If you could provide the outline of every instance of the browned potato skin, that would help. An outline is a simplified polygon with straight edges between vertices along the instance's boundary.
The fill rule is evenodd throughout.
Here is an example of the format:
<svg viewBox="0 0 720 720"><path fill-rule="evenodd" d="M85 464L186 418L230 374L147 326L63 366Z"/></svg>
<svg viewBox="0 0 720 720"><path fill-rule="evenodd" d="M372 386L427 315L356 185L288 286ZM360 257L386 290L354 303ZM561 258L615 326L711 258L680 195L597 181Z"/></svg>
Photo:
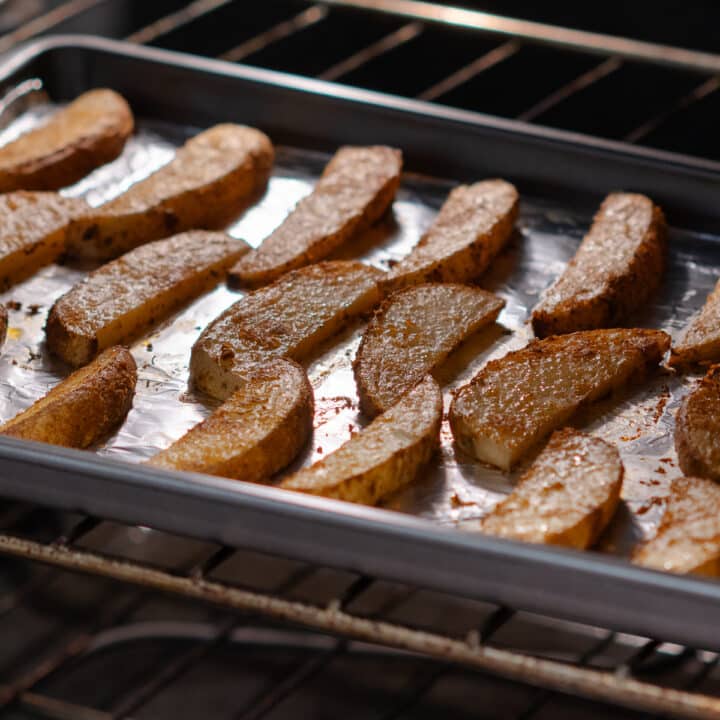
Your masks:
<svg viewBox="0 0 720 720"><path fill-rule="evenodd" d="M252 482L258 482L266 479L292 462L305 444L312 430L314 401L312 388L303 367L289 360L273 359L262 364L242 369L238 374L239 382L238 390L205 420L196 426L168 448L149 460L147 464L176 470L198 472ZM258 427L263 431L260 437L251 437L258 434Z"/></svg>
<svg viewBox="0 0 720 720"><path fill-rule="evenodd" d="M700 312L690 320L681 338L672 347L669 364L681 370L691 368L696 365L705 365L720 361L720 279L708 296L704 305Z"/></svg>
<svg viewBox="0 0 720 720"><path fill-rule="evenodd" d="M381 218L393 201L400 183L402 164L402 152L393 148L382 146L342 147L327 165L313 193L301 201L281 225L265 239L259 248L240 260L230 272L231 279L240 285L256 287L272 282L288 271L318 262ZM352 191L354 204L348 207L347 192ZM357 191L374 191L370 197ZM345 196L342 203L338 201L338 192ZM376 162L368 162L367 156L371 157ZM363 187L358 189L358 183L363 183ZM319 206L322 217L318 217Z"/></svg>
<svg viewBox="0 0 720 720"><path fill-rule="evenodd" d="M569 428L555 432L542 452L519 481L514 491L481 520L463 524L463 528L477 530L497 536L522 541L555 545L583 550L593 546L616 512L621 495L624 467L616 448L600 438Z"/></svg>
<svg viewBox="0 0 720 720"><path fill-rule="evenodd" d="M720 482L720 365L715 365L710 369L697 388L683 400L676 419L675 443L681 468L686 475L706 478Z"/></svg>
<svg viewBox="0 0 720 720"><path fill-rule="evenodd" d="M301 361L314 351L318 345L340 330L351 320L372 310L381 300L377 282L383 275L382 271L356 261L324 261L288 273L273 283L250 293L223 312L205 328L191 350L190 377L194 387L220 400L225 400L235 389L235 370L244 365L274 357L283 357Z"/></svg>
<svg viewBox="0 0 720 720"><path fill-rule="evenodd" d="M133 115L127 103L120 95L109 89L95 89L81 95L67 107L57 112L46 124L23 135L0 149L0 193L21 189L34 190L54 190L73 184L95 169L119 156L134 127Z"/></svg>
<svg viewBox="0 0 720 720"><path fill-rule="evenodd" d="M451 192L430 229L426 232L409 255L394 266L382 283L383 290L386 294L406 286L427 282L449 282L464 283L479 277L488 267L511 236L519 211L519 195L515 187L501 179L492 179L478 182L470 186L459 186ZM506 201L510 200L509 208L505 213L493 207L493 224L479 233L476 222L469 222L468 234L461 246L448 253L447 247L448 241L456 237L458 226L463 227L477 210L473 198L476 192L486 196L488 190L499 190L506 196L500 204L503 209ZM435 255L419 266L415 266L418 254L426 251L428 246L435 247Z"/></svg>
<svg viewBox="0 0 720 720"><path fill-rule="evenodd" d="M452 351L472 333L495 321L506 302L486 291L465 285L453 284L427 283L399 290L386 299L377 311L365 330L353 364L355 378L362 411L371 418L390 408L414 385L442 365Z"/></svg>
<svg viewBox="0 0 720 720"><path fill-rule="evenodd" d="M633 555L633 562L646 567L677 573L690 573L714 577L720 576L720 487L712 480L694 477L677 477L672 483L666 509L656 535L638 547Z"/></svg>
<svg viewBox="0 0 720 720"><path fill-rule="evenodd" d="M191 231L138 247L94 271L55 302L50 311L46 326L47 345L50 351L72 366L77 367L89 362L98 352L112 345L128 343L153 327L194 298L218 284L225 276L228 268L249 249L247 244L222 233L207 231ZM108 299L108 290L113 291L112 299Z"/></svg>
<svg viewBox="0 0 720 720"><path fill-rule="evenodd" d="M670 338L665 332L655 330L622 328L584 331L532 341L525 347L508 353L501 358L488 362L470 381L456 392L450 407L449 418L453 435L459 447L473 457L508 471L526 453L552 431L566 424L579 408L628 383L640 380L661 361L670 344Z"/></svg>
<svg viewBox="0 0 720 720"><path fill-rule="evenodd" d="M0 228L0 288L5 289L25 279L44 266L56 260L65 250L68 227L73 218L87 211L88 207L84 200L77 198L67 198L53 192L40 192L18 191L0 195L0 217L2 221Z"/></svg>
<svg viewBox="0 0 720 720"><path fill-rule="evenodd" d="M7 336L8 324L8 313L7 309L5 305L0 305L0 347L5 341Z"/></svg>
<svg viewBox="0 0 720 720"><path fill-rule="evenodd" d="M274 159L273 145L265 134L253 128L229 124L215 126L190 139L176 154L174 159L147 178L132 186L123 194L74 221L69 228L68 255L97 260L109 260L142 244L190 229L213 229L227 224L267 183ZM194 174L187 173L192 165Z"/></svg>
<svg viewBox="0 0 720 720"><path fill-rule="evenodd" d="M659 287L665 263L665 253L667 229L665 219L661 209L644 196L623 194L614 194L607 197L596 216L592 230L599 231L598 224L611 201L621 195L652 206L651 222L632 258L620 272L610 271L597 288L589 288L584 284L581 290L582 296L569 297L551 307L544 300L533 310L532 325L536 337L540 338L579 331L621 326L652 297ZM566 271L574 271L578 260L576 254ZM588 289L596 291L588 297Z"/></svg>
<svg viewBox="0 0 720 720"><path fill-rule="evenodd" d="M136 364L129 351L121 347L112 347L101 354L95 361L72 374L30 407L0 427L0 434L74 448L85 448L105 438L124 420L131 406L137 378Z"/></svg>
<svg viewBox="0 0 720 720"><path fill-rule="evenodd" d="M280 482L280 488L368 505L375 505L385 497L412 482L423 465L427 463L438 445L443 404L440 389L432 377L428 376L412 389L393 407L351 438L347 443L312 466L303 469ZM386 444L394 441L402 437L402 447L389 448Z"/></svg>

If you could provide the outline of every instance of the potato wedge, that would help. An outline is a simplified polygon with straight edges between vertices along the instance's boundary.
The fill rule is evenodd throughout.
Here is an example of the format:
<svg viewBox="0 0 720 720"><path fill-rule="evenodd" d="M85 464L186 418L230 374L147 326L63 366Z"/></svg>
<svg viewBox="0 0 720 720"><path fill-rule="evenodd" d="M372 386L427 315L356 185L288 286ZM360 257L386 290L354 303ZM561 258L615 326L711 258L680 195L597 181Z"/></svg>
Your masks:
<svg viewBox="0 0 720 720"><path fill-rule="evenodd" d="M656 536L638 547L633 556L633 562L646 567L677 573L691 573L712 576L720 576L720 486L712 480L690 477L679 477L673 481L666 509Z"/></svg>
<svg viewBox="0 0 720 720"><path fill-rule="evenodd" d="M488 363L472 380L457 392L450 409L450 422L454 437L461 449L482 461L508 470L530 449L555 429L565 424L582 405L597 399L639 377L658 364L669 346L670 340L665 332L639 329L590 330L532 342L527 346Z"/></svg>
<svg viewBox="0 0 720 720"><path fill-rule="evenodd" d="M87 211L88 205L81 199L63 197L56 193L19 191L0 195L0 242L0 289L5 289L25 279L44 266L55 261L65 248L68 227L72 219Z"/></svg>
<svg viewBox="0 0 720 720"><path fill-rule="evenodd" d="M5 341L7 336L8 324L8 312L6 306L0 304L0 347Z"/></svg>
<svg viewBox="0 0 720 720"><path fill-rule="evenodd" d="M509 239L518 213L519 196L515 187L504 180L494 179L478 182L469 186L459 186L451 192L433 224L414 249L389 272L383 284L386 292L406 286L430 281L453 282L465 282L481 275Z"/></svg>
<svg viewBox="0 0 720 720"><path fill-rule="evenodd" d="M133 185L123 194L91 211L71 224L68 241L68 250L71 255L98 260L110 259L147 242L193 228L217 228L233 218L268 180L274 157L273 145L265 134L253 128L221 123L189 139L177 152L173 160L145 179Z"/></svg>
<svg viewBox="0 0 720 720"><path fill-rule="evenodd" d="M263 241L259 248L240 260L231 271L231 277L239 283L253 287L271 282L286 272L321 260L375 222L384 214L392 202L400 182L402 166L402 154L399 150L383 146L353 147L347 146L339 149L326 167L312 193L301 201L279 227Z"/></svg>
<svg viewBox="0 0 720 720"><path fill-rule="evenodd" d="M678 342L673 345L669 361L672 366L679 367L720 362L720 280L719 280L700 311L690 322Z"/></svg>
<svg viewBox="0 0 720 720"><path fill-rule="evenodd" d="M436 382L429 376L410 391L391 409L379 416L342 446L315 464L296 473L279 483L282 488L374 506L386 496L412 482L420 469L430 458L438 443L442 411L442 395Z"/></svg>
<svg viewBox="0 0 720 720"><path fill-rule="evenodd" d="M675 436L675 443L681 468L686 475L708 478L720 482L720 364L711 368L698 387L684 399L676 417Z"/></svg>
<svg viewBox="0 0 720 720"><path fill-rule="evenodd" d="M140 335L202 293L218 284L236 259L250 249L244 241L234 239L223 233L206 231L191 231L138 247L94 271L55 302L49 313L46 328L48 348L57 356L75 367L88 363L99 351L116 344L124 344Z"/></svg>
<svg viewBox="0 0 720 720"><path fill-rule="evenodd" d="M122 423L131 406L137 378L136 364L129 351L121 347L111 347L104 352L90 364L76 371L31 406L0 427L0 434L30 440L76 448L85 448L103 439Z"/></svg>
<svg viewBox="0 0 720 720"><path fill-rule="evenodd" d="M620 498L624 469L617 448L601 439L572 429L566 428L553 434L546 446L509 496L496 505L490 513L479 521L463 523L461 528L526 542L555 545L586 550L595 543L615 513Z"/></svg>
<svg viewBox="0 0 720 720"><path fill-rule="evenodd" d="M614 193L607 196L595 217L592 226L562 275L548 290L532 314L532 326L537 337L608 327L616 327L626 322L633 312L647 303L659 286L664 266L665 254L666 225L662 210L644 195L625 193Z"/></svg>
<svg viewBox="0 0 720 720"><path fill-rule="evenodd" d="M66 107L54 114L48 122L0 148L0 192L4 193L19 189L34 190L55 190L75 183L94 169L116 158L121 153L134 125L133 115L126 101L117 93L108 89L96 89L84 93Z"/></svg>
<svg viewBox="0 0 720 720"><path fill-rule="evenodd" d="M313 391L303 368L292 361L281 359L273 359L264 363L248 366L238 371L238 389L204 421L197 425L169 447L150 459L147 464L171 469L197 472L254 482L266 479L289 464L304 446L312 430L313 420Z"/></svg>
<svg viewBox="0 0 720 720"><path fill-rule="evenodd" d="M193 346L190 364L190 378L194 386L214 397L223 400L238 388L235 374L239 368L250 362L258 362L271 357L285 357L301 361L324 340L337 332L352 318L370 311L381 299L377 281L384 275L381 271L358 262L346 261L329 261L292 271L271 285L251 293L234 304L207 326Z"/></svg>
<svg viewBox="0 0 720 720"><path fill-rule="evenodd" d="M459 344L472 333L495 321L505 303L497 296L477 288L456 284L430 283L404 289L392 294L377 312L365 331L354 362L354 371L362 410L371 417L390 408L411 388L436 369Z"/></svg>

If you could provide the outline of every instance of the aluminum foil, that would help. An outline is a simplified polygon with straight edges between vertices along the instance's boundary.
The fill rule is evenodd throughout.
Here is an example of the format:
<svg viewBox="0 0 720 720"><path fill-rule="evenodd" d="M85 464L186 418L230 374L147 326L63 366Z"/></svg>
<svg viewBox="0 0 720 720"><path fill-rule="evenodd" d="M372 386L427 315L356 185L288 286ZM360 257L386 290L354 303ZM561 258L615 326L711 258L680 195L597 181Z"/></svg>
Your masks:
<svg viewBox="0 0 720 720"><path fill-rule="evenodd" d="M674 416L680 400L695 380L663 369L654 379L622 396L604 401L573 421L619 446L626 468L622 507L601 543L605 551L626 554L637 540L655 532L671 479L679 474L673 444ZM446 411L452 389L467 381L487 361L526 344L532 335L526 321L541 292L561 273L587 228L591 218L570 208L532 197L524 197L515 236L479 284L507 300L497 324L470 338L449 360L438 375L445 387ZM221 286L188 306L131 348L140 369L134 405L121 429L95 452L137 462L163 449L211 411L206 399L196 397L187 389L189 350L204 326L243 294ZM86 269L54 264L0 296L10 309L9 335L0 357L0 418L8 419L46 393L69 371L45 352L43 326L51 303L82 277ZM441 449L421 480L385 503L390 508L451 525L482 516L510 489L523 467L508 475L472 461L455 447L447 421L443 423ZM344 442L365 423L359 414L351 364L363 329L360 323L336 337L306 363L316 396L315 432L309 447L291 469L312 463ZM718 238L674 230L670 234L669 270L657 301L638 318L638 325L663 328L675 336L703 301L720 273ZM358 258L386 270L411 249L433 218L454 183L407 173L391 213L336 257ZM173 149L196 131L191 128L142 124L120 157L62 193L84 197L95 206L113 197L172 158ZM256 247L282 220L299 199L310 192L328 157L296 148L279 147L275 170L264 197L227 230ZM16 116L0 134L0 144L39 123L54 107L43 102Z"/></svg>

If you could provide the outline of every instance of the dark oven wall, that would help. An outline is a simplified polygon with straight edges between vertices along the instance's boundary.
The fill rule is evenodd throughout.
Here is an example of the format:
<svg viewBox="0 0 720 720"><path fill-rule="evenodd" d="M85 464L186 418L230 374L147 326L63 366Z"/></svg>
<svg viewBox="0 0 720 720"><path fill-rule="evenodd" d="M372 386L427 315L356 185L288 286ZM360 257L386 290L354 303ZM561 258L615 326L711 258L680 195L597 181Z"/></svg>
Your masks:
<svg viewBox="0 0 720 720"><path fill-rule="evenodd" d="M428 4L387 0L314 3L303 0L194 0L7 0L2 29L20 26L0 38L0 51L34 35L61 32L85 32L285 71L334 81L544 125L719 160L720 142L714 126L720 104L716 69L667 62L671 54L666 48L650 46L645 60L618 56L601 38L595 52L566 49L486 31L490 24L485 16L448 15L448 5L439 4L421 19L411 17L415 9ZM463 0L465 8L598 33L708 52L716 50L720 4L669 0L629 3L619 0L596 3L558 2L538 4L524 0ZM479 28L445 26L432 18L479 24ZM534 24L530 33L543 31ZM410 13L385 11L399 8Z"/></svg>

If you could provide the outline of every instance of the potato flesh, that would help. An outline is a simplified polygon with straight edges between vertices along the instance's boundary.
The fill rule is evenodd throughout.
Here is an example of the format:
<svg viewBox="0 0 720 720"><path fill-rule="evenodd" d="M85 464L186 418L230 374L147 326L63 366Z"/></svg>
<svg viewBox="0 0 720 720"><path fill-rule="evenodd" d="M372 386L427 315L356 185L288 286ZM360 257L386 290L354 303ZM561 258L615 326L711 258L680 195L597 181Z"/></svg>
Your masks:
<svg viewBox="0 0 720 720"><path fill-rule="evenodd" d="M461 448L478 459L507 470L534 445L552 431L565 424L581 405L599 398L659 363L669 345L669 337L661 331L633 329L616 329L579 332L532 342L528 346L489 363L466 385L457 392L450 411L450 421L454 436Z"/></svg>
<svg viewBox="0 0 720 720"><path fill-rule="evenodd" d="M391 204L400 181L402 155L400 151L385 146L341 147L328 164L311 194L303 199L277 229L265 239L257 250L240 260L232 270L231 275L240 282L251 285L264 284L276 279L285 272L319 261L380 218Z"/></svg>
<svg viewBox="0 0 720 720"><path fill-rule="evenodd" d="M53 306L48 317L47 336L50 350L75 367L87 363L99 350L135 338L140 331L148 329L193 298L222 281L228 267L241 255L248 251L247 244L221 233L205 231L191 231L139 247L93 272L64 295Z"/></svg>
<svg viewBox="0 0 720 720"><path fill-rule="evenodd" d="M504 301L488 292L464 285L435 283L420 285L393 293L366 328L354 365L354 369L363 411L370 415L374 415L391 407L412 387L437 368L458 345L472 333L495 320L504 305Z"/></svg>
<svg viewBox="0 0 720 720"><path fill-rule="evenodd" d="M219 399L226 399L235 389L234 372L249 362L258 362L271 357L286 357L296 360L303 359L324 340L334 334L352 318L369 311L380 299L377 283L383 272L358 262L334 261L321 263L288 273L273 284L249 294L230 307L207 327L193 346L190 366L191 380L197 388Z"/></svg>
<svg viewBox="0 0 720 720"><path fill-rule="evenodd" d="M570 429L554 432L547 445L507 498L502 501L484 518L478 522L464 524L463 529L474 529L497 536L526 542L552 544L581 549L585 549L593 545L614 514L619 501L624 470L617 449L599 438Z"/></svg>
<svg viewBox="0 0 720 720"><path fill-rule="evenodd" d="M147 464L171 469L198 472L256 482L265 479L291 462L305 443L312 429L313 411L313 392L304 370L292 361L274 359L259 365L249 366L238 372L238 389L204 421L197 425L169 447L149 460Z"/></svg>
<svg viewBox="0 0 720 720"><path fill-rule="evenodd" d="M665 234L665 222L661 211L646 196L627 193L613 193L608 196L602 204L588 233L562 275L548 290L532 315L533 328L537 337L597 328L619 326L635 310L642 307L650 298L659 285L664 264Z"/></svg>
<svg viewBox="0 0 720 720"><path fill-rule="evenodd" d="M75 448L85 448L101 440L122 422L131 406L137 377L135 361L127 348L114 347L108 349L91 363L73 373L27 409L0 427L0 434Z"/></svg>
<svg viewBox="0 0 720 720"><path fill-rule="evenodd" d="M699 313L691 320L680 339L673 347L669 364L677 366L714 362L720 361L720 279L716 284Z"/></svg>
<svg viewBox="0 0 720 720"><path fill-rule="evenodd" d="M692 573L715 576L720 575L720 487L712 480L682 476L673 481L665 512L656 536L639 547L633 557L634 562L643 566L675 573Z"/></svg>
<svg viewBox="0 0 720 720"><path fill-rule="evenodd" d="M347 443L312 466L302 470L280 482L281 488L370 505L377 504L381 499L413 481L421 467L428 461L437 445L442 414L442 397L437 383L429 376L411 390L393 407L351 438Z"/></svg>
<svg viewBox="0 0 720 720"><path fill-rule="evenodd" d="M54 114L47 123L24 134L0 149L0 193L21 189L34 190L54 190L74 183L95 168L110 161L119 155L134 126L132 113L124 98L109 89L96 89L84 93L66 107Z"/></svg>
<svg viewBox="0 0 720 720"><path fill-rule="evenodd" d="M469 186L459 186L452 191L433 224L412 251L389 272L384 284L388 290L429 281L456 282L466 282L482 274L510 237L518 211L519 196L515 187L503 180L496 179L482 181Z"/></svg>
<svg viewBox="0 0 720 720"><path fill-rule="evenodd" d="M0 195L0 272L0 286L6 288L24 279L42 267L56 260L65 248L68 226L71 220L87 210L87 205L82 199L66 198L54 192L37 192L19 191Z"/></svg>

